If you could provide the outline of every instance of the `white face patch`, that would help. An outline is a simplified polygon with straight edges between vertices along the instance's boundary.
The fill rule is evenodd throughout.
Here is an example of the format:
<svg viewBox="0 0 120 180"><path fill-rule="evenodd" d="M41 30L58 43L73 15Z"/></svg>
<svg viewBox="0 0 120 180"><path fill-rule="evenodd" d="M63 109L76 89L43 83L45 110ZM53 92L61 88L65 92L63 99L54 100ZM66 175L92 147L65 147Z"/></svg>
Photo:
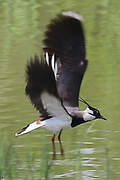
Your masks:
<svg viewBox="0 0 120 180"><path fill-rule="evenodd" d="M85 111L88 113L94 114L93 113L93 111L91 110L87 107Z"/></svg>
<svg viewBox="0 0 120 180"><path fill-rule="evenodd" d="M83 112L83 118L85 121L89 121L95 119L95 116L91 114L93 114L93 111L88 108L84 111Z"/></svg>

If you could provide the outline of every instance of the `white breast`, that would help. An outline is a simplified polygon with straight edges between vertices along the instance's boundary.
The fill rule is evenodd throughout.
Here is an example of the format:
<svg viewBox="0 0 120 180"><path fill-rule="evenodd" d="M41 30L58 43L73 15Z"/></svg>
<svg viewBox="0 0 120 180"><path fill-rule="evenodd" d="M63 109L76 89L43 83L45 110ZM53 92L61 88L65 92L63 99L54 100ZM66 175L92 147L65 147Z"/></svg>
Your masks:
<svg viewBox="0 0 120 180"><path fill-rule="evenodd" d="M59 117L55 117L45 120L44 123L44 127L49 130L56 134L59 133L59 132L61 129L71 127L72 118L69 116L57 116Z"/></svg>

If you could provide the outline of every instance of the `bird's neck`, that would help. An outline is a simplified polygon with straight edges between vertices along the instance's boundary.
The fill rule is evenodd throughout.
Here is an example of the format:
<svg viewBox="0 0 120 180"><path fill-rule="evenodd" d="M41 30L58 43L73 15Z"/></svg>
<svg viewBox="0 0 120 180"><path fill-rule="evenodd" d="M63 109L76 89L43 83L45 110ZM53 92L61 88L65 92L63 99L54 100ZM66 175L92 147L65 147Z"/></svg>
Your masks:
<svg viewBox="0 0 120 180"><path fill-rule="evenodd" d="M90 115L88 112L88 108L83 111L80 111L79 108L75 107L77 108L73 107L75 108L71 108L71 111L69 111L72 116L72 121L71 126L74 127L83 123L90 121L94 119L94 116Z"/></svg>
<svg viewBox="0 0 120 180"><path fill-rule="evenodd" d="M81 117L73 116L72 119L71 126L72 128L84 123L86 122L88 121L86 121Z"/></svg>
<svg viewBox="0 0 120 180"><path fill-rule="evenodd" d="M73 116L78 116L76 117L83 118L85 121L86 119L86 117L87 113L86 115L87 111L86 110L88 109L83 110L85 111L80 111L79 107L77 107L65 106L65 107L69 113Z"/></svg>
<svg viewBox="0 0 120 180"><path fill-rule="evenodd" d="M85 111L80 111L79 107L77 107L65 106L65 107L69 113L70 114L73 116L82 117L83 117L83 112Z"/></svg>

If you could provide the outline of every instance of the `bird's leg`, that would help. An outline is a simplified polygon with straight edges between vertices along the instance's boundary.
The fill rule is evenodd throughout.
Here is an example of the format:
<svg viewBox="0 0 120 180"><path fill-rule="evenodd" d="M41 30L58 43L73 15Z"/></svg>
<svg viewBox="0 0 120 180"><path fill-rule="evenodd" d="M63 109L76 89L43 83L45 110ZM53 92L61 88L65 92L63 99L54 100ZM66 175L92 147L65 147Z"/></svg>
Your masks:
<svg viewBox="0 0 120 180"><path fill-rule="evenodd" d="M53 158L55 161L56 157L56 153L55 142L55 133L52 138L53 151Z"/></svg>
<svg viewBox="0 0 120 180"><path fill-rule="evenodd" d="M61 140L61 136L62 130L61 130L58 135L58 139L60 146L60 151L62 156L64 156L64 151Z"/></svg>

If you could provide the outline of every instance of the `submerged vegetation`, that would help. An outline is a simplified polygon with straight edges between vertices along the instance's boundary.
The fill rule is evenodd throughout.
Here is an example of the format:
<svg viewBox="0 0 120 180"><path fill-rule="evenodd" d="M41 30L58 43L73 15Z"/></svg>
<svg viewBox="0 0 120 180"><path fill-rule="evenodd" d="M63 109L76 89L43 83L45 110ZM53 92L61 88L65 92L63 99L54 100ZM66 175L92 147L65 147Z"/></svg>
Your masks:
<svg viewBox="0 0 120 180"><path fill-rule="evenodd" d="M32 152L28 152L28 155L23 159L20 158L17 154L16 149L12 142L9 142L4 140L0 145L0 180L15 180L22 179L37 180L43 179L48 180L49 170L52 165L52 160L49 159L49 157L48 150L46 145L44 145L43 150L43 152L39 167L36 167L36 157L34 153ZM24 172L24 176L23 174ZM3 143L4 142L6 143Z"/></svg>
<svg viewBox="0 0 120 180"><path fill-rule="evenodd" d="M17 162L15 162L16 153L15 155L14 149L11 143L4 141L5 143L2 142L0 145L0 180L6 179L11 180L16 178Z"/></svg>

